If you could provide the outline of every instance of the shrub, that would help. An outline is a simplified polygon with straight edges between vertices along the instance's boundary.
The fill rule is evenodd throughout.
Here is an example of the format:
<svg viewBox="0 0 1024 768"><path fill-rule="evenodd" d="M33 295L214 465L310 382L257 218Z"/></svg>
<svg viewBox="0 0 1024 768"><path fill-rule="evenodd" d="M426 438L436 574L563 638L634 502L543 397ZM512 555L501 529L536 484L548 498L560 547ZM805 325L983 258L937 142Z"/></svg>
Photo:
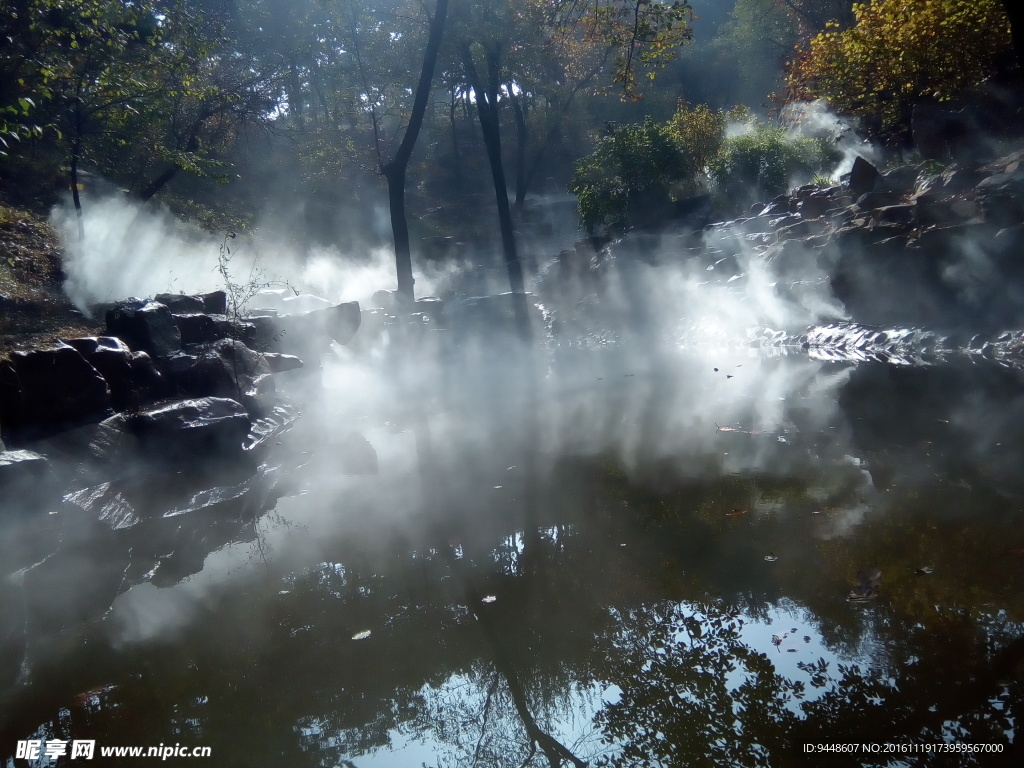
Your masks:
<svg viewBox="0 0 1024 768"><path fill-rule="evenodd" d="M1000 60L1013 52L1009 22L1000 0L877 0L871 3L854 5L855 26L841 32L835 23L811 40L809 48L798 52L788 69L788 100L824 98L840 113L860 117L868 131L880 138L908 138L913 104L921 100L949 101L957 98L995 71Z"/></svg>
<svg viewBox="0 0 1024 768"><path fill-rule="evenodd" d="M578 161L569 189L577 195L579 211L584 224L591 231L602 225L616 230L628 226L631 206L635 211L655 200L669 201L671 186L689 178L690 167L666 126L647 118L643 124L613 126L598 142L594 152Z"/></svg>
<svg viewBox="0 0 1024 768"><path fill-rule="evenodd" d="M786 192L793 180L799 177L808 179L822 170L830 160L828 146L823 140L795 137L784 128L748 119L745 132L725 140L721 149L711 164L712 177L720 195L727 202L741 204L764 199Z"/></svg>
<svg viewBox="0 0 1024 768"><path fill-rule="evenodd" d="M669 134L675 142L682 154L689 179L696 186L706 181L709 166L720 150L725 137L727 114L721 110L712 110L706 105L699 105L690 109L685 102L680 102L675 113L666 126Z"/></svg>

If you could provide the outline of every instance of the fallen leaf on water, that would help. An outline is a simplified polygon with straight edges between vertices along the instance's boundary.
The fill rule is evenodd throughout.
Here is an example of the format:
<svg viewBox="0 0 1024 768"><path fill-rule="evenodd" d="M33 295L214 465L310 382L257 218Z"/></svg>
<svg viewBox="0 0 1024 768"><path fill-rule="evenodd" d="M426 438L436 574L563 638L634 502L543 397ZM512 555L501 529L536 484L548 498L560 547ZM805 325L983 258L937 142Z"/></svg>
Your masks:
<svg viewBox="0 0 1024 768"><path fill-rule="evenodd" d="M745 514L748 510L741 508L734 508L727 512L727 516L737 516Z"/></svg>
<svg viewBox="0 0 1024 768"><path fill-rule="evenodd" d="M764 559L767 562L776 562L779 558L772 553L769 553L771 554L765 556Z"/></svg>
<svg viewBox="0 0 1024 768"><path fill-rule="evenodd" d="M369 638L373 632L370 630L365 630L360 632L359 632L352 636L351 640L361 640Z"/></svg>
<svg viewBox="0 0 1024 768"><path fill-rule="evenodd" d="M492 595L487 595L481 599L481 602L486 603L492 603L497 600L496 596Z"/></svg>

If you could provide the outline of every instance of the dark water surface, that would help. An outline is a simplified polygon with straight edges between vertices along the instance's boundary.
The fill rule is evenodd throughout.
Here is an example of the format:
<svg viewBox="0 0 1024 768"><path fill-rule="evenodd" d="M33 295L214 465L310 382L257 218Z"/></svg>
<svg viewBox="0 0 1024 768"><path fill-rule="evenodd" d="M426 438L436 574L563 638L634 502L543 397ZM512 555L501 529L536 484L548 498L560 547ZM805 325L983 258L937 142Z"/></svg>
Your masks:
<svg viewBox="0 0 1024 768"><path fill-rule="evenodd" d="M499 353L440 368L391 369L382 361L330 360L300 396L302 415L267 454L257 475L123 479L35 509L6 513L0 603L3 638L0 757L11 767L18 739L95 739L98 746L177 744L212 747L206 766L281 766L818 765L1020 765L1018 720L1024 701L1024 382L1016 370L966 358L923 367L817 360L802 354L723 347L638 353L611 347L556 350L530 362ZM996 744L1001 753L810 756L804 743ZM860 602L847 599L865 567L882 570L877 596ZM351 457L364 447L354 429L377 451L376 475Z"/></svg>

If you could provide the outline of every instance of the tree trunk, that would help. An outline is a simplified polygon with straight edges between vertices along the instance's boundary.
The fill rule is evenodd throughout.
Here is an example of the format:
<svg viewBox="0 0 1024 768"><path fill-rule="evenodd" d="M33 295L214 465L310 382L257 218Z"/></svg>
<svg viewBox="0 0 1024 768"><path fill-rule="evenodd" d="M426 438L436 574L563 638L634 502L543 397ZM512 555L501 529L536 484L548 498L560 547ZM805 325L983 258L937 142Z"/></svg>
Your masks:
<svg viewBox="0 0 1024 768"><path fill-rule="evenodd" d="M391 161L381 165L381 172L387 180L389 192L389 202L396 258L397 285L399 302L406 307L411 307L414 301L414 294L410 243L405 202L405 189L407 168L420 130L427 105L437 59L442 40L449 0L437 0L434 17L430 20L428 39L409 123L397 152Z"/></svg>
<svg viewBox="0 0 1024 768"><path fill-rule="evenodd" d="M453 154L452 156L453 170L456 181L462 182L462 175L461 154L458 139L458 134L456 116L460 98L459 94L453 90L452 97L449 107L449 116Z"/></svg>
<svg viewBox="0 0 1024 768"><path fill-rule="evenodd" d="M383 172L388 185L389 205L396 261L397 285L399 301L409 306L414 302L414 279L412 273L411 248L405 202L406 167L389 164Z"/></svg>
<svg viewBox="0 0 1024 768"><path fill-rule="evenodd" d="M527 186L526 158L529 135L525 111L518 96L511 96L511 103L515 119L517 142L516 153L515 196L514 209L517 214L521 213L524 205Z"/></svg>
<svg viewBox="0 0 1024 768"><path fill-rule="evenodd" d="M463 44L463 62L470 82L474 90L478 117L492 176L497 205L503 252L509 277L511 292L520 294L525 292L522 268L517 252L501 152L500 121L498 98L499 84L498 79L499 63L496 56L490 53L487 58L489 81L485 86L478 75L469 45Z"/></svg>
<svg viewBox="0 0 1024 768"><path fill-rule="evenodd" d="M75 208L78 226L79 243L84 242L85 237L83 215L79 186L78 167L79 152L80 152L78 139L76 138L72 143L72 149L70 161L70 180L73 202Z"/></svg>
<svg viewBox="0 0 1024 768"><path fill-rule="evenodd" d="M150 182L140 195L140 202L145 203L152 199L179 171L179 167L175 164L167 168L158 176Z"/></svg>

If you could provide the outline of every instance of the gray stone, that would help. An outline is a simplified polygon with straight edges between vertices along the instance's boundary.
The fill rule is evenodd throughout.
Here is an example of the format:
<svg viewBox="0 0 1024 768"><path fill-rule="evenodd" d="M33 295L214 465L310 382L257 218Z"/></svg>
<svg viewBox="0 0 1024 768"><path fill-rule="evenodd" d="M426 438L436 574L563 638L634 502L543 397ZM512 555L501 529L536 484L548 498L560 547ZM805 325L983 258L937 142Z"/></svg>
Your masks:
<svg viewBox="0 0 1024 768"><path fill-rule="evenodd" d="M849 188L856 197L870 192L874 189L880 177L879 173L875 166L859 155L853 165L850 173Z"/></svg>
<svg viewBox="0 0 1024 768"><path fill-rule="evenodd" d="M286 354L274 353L262 353L262 356L265 360L273 373L279 373L300 368L304 366L303 361L296 356Z"/></svg>
<svg viewBox="0 0 1024 768"><path fill-rule="evenodd" d="M181 343L185 345L212 342L228 336L228 328L222 323L218 323L211 315L200 313L192 313L188 314L173 314L174 322L180 333Z"/></svg>
<svg viewBox="0 0 1024 768"><path fill-rule="evenodd" d="M108 430L135 436L142 452L149 457L165 459L184 459L213 454L224 456L240 456L251 425L251 420L244 407L233 399L208 397L178 401L145 409L131 415L119 414L105 421L101 426Z"/></svg>
<svg viewBox="0 0 1024 768"><path fill-rule="evenodd" d="M181 314L200 313L204 311L204 304L201 298L180 294L158 294L154 297L154 301L161 303L169 309L172 314Z"/></svg>
<svg viewBox="0 0 1024 768"><path fill-rule="evenodd" d="M123 339L133 350L146 352L156 357L164 357L180 349L181 343L180 333L168 308L161 303L130 300L118 304L106 313L107 334Z"/></svg>
<svg viewBox="0 0 1024 768"><path fill-rule="evenodd" d="M268 410L274 404L268 400L268 394L273 391L270 366L263 354L253 351L240 341L231 339L223 339L197 348L194 356L175 356L172 378L182 393L194 397L221 397L232 398L243 403L252 415L258 415Z"/></svg>
<svg viewBox="0 0 1024 768"><path fill-rule="evenodd" d="M49 471L49 463L45 456L30 450L14 450L10 451L0 451L0 488L5 492L27 490L27 486L31 485L45 477Z"/></svg>
<svg viewBox="0 0 1024 768"><path fill-rule="evenodd" d="M110 390L102 375L72 346L60 343L53 347L13 353L12 360L21 390L21 408L19 413L13 415L15 424L47 424L101 418L110 412L111 405Z"/></svg>
<svg viewBox="0 0 1024 768"><path fill-rule="evenodd" d="M1012 173L1001 173L990 176L978 184L975 189L975 199L986 222L1003 226L1011 226L1024 221L1024 171L1019 168Z"/></svg>

